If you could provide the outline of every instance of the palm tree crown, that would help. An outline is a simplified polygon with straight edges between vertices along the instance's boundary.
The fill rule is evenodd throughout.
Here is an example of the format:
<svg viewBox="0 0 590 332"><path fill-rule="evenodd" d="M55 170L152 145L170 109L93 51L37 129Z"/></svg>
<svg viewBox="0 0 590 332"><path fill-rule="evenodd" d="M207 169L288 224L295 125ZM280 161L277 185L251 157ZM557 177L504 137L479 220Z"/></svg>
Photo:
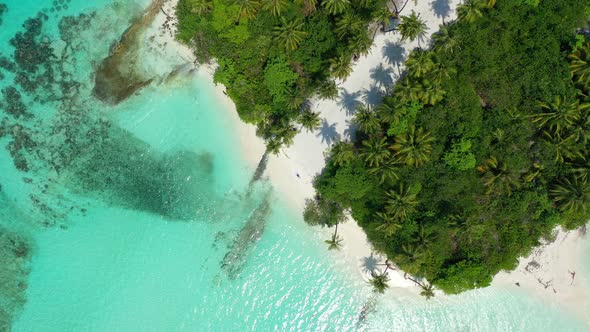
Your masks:
<svg viewBox="0 0 590 332"><path fill-rule="evenodd" d="M332 154L333 158L332 159L336 165L342 166L350 164L350 163L355 157L353 145L349 143L342 142L338 142L332 149Z"/></svg>
<svg viewBox="0 0 590 332"><path fill-rule="evenodd" d="M288 3L287 4L287 0L263 0L263 8L268 11L274 16L281 16L281 13L282 9L286 7Z"/></svg>
<svg viewBox="0 0 590 332"><path fill-rule="evenodd" d="M376 216L380 222L380 225L376 227L376 230L380 231L384 233L386 237L389 237L396 233L398 230L402 228L402 224L400 220L388 213L378 212L377 211Z"/></svg>
<svg viewBox="0 0 590 332"><path fill-rule="evenodd" d="M386 138L380 138L382 139L374 138L362 141L363 147L361 154L365 161L370 166L379 166L387 160L390 155L390 153L387 148Z"/></svg>
<svg viewBox="0 0 590 332"><path fill-rule="evenodd" d="M355 113L353 121L357 124L360 130L365 133L368 134L376 133L380 131L381 127L380 123L375 113L368 107L363 105L359 105L355 108L357 108L357 113Z"/></svg>
<svg viewBox="0 0 590 332"><path fill-rule="evenodd" d="M191 0L186 3L191 7L191 12L196 14L198 15L202 15L210 11L213 7L213 2L210 0Z"/></svg>
<svg viewBox="0 0 590 332"><path fill-rule="evenodd" d="M394 181L399 179L399 169L400 163L397 158L390 158L378 166L372 167L369 171L370 174L378 175L379 179L379 183L382 184L388 181Z"/></svg>
<svg viewBox="0 0 590 332"><path fill-rule="evenodd" d="M416 194L409 191L410 190L401 183L397 189L398 190L391 190L387 191L385 195L386 203L386 209L390 216L396 220L402 221L408 218L410 214L414 212L419 202Z"/></svg>
<svg viewBox="0 0 590 332"><path fill-rule="evenodd" d="M504 162L500 161L494 156L486 159L483 165L478 166L477 170L483 174L484 185L488 188L488 194L494 193L495 194L501 194L505 193L511 195L514 189L520 188L520 183L517 174L509 170L507 166Z"/></svg>
<svg viewBox="0 0 590 332"><path fill-rule="evenodd" d="M543 128L547 128L553 132L559 134L563 133L563 130L571 126L581 118L583 111L590 109L590 104L581 104L578 100L571 102L567 101L565 97L561 96L556 96L553 103L540 102L539 105L541 112L537 113L532 116L533 122Z"/></svg>
<svg viewBox="0 0 590 332"><path fill-rule="evenodd" d="M471 23L483 16L483 9L484 5L481 0L465 0L464 4L459 6L457 10L458 15L459 19L464 20L469 23Z"/></svg>
<svg viewBox="0 0 590 332"><path fill-rule="evenodd" d="M260 4L259 0L234 0L235 4L239 5L239 10L238 14L237 21L239 21L243 18L249 19L253 18L256 14L258 10Z"/></svg>
<svg viewBox="0 0 590 332"><path fill-rule="evenodd" d="M281 18L282 25L274 27L274 34L275 38L280 45L289 51L293 51L297 49L304 38L308 33L302 30L303 28L303 23L301 20L297 19L288 22L283 18Z"/></svg>
<svg viewBox="0 0 590 332"><path fill-rule="evenodd" d="M398 27L402 37L401 40L404 41L408 39L412 41L416 40L416 39L420 40L423 36L427 29L427 26L424 21L420 17L420 15L412 11L411 15L407 16L402 16L401 21Z"/></svg>
<svg viewBox="0 0 590 332"><path fill-rule="evenodd" d="M330 14L335 15L343 13L348 7L350 5L350 1L348 0L324 0L323 2L322 0L322 5L327 9Z"/></svg>
<svg viewBox="0 0 590 332"><path fill-rule="evenodd" d="M319 113L306 109L300 114L299 118L299 122L302 126L304 128L308 131L312 131L316 129L321 125L321 121L319 115Z"/></svg>
<svg viewBox="0 0 590 332"><path fill-rule="evenodd" d="M587 212L590 204L590 183L585 179L575 177L564 178L550 190L550 195L561 210L573 212Z"/></svg>
<svg viewBox="0 0 590 332"><path fill-rule="evenodd" d="M329 59L330 66L333 76L339 79L343 80L352 72L351 59L350 55L341 54L335 58Z"/></svg>
<svg viewBox="0 0 590 332"><path fill-rule="evenodd" d="M432 145L433 139L428 132L424 132L421 128L416 130L415 126L410 126L407 132L396 136L395 139L395 144L390 147L396 151L396 155L408 165L413 166L420 166L427 162L430 158L430 154L432 151Z"/></svg>
<svg viewBox="0 0 590 332"><path fill-rule="evenodd" d="M373 271L371 273L372 278L369 280L369 284L373 287L374 292L383 294L385 291L389 286L387 282L389 281L389 277L387 273L382 273L380 274Z"/></svg>
<svg viewBox="0 0 590 332"><path fill-rule="evenodd" d="M425 76L436 68L436 65L434 59L434 54L432 51L414 50L410 55L406 62L406 66L409 72L414 76L419 78Z"/></svg>
<svg viewBox="0 0 590 332"><path fill-rule="evenodd" d="M590 43L586 43L584 46L579 48L569 55L570 65L570 71L573 77L576 78L577 82L584 86L588 86L590 82Z"/></svg>

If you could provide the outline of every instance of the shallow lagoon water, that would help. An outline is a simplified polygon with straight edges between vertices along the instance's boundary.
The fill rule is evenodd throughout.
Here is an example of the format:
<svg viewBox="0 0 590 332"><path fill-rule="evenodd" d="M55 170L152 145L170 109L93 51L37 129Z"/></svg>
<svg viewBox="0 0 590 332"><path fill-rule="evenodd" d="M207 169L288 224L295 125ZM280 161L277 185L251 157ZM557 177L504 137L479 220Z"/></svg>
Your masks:
<svg viewBox="0 0 590 332"><path fill-rule="evenodd" d="M30 241L30 255L23 307L14 308L13 331L157 331L324 330L475 331L583 331L586 327L571 314L543 304L516 290L486 289L427 302L419 298L388 295L375 298L367 285L356 277L357 271L338 255L327 251L322 238L303 223L300 216L264 180L248 187L254 170L242 160L240 146L210 85L197 74L189 72L174 81L150 85L117 106L107 106L91 98L93 69L147 2L75 1L67 2L67 10L59 0L60 11L47 9L48 18L41 28L56 50L60 48L58 23L62 16L95 13L87 28L74 43L80 44L64 67L81 86L75 97L67 96L41 103L33 100L34 95L47 96L47 90L28 94L19 87L30 118L8 116L13 127L16 123L30 129L35 146L21 148L30 170L19 171L7 146L16 139L7 135L0 139L0 172L1 196L0 224ZM1 54L9 57L14 51L8 41L21 30L23 22L45 8L55 7L52 2L9 0L0 31ZM359 315L365 303L374 303L365 321L359 323ZM0 87L13 86L14 73L6 71ZM174 61L164 58L157 61L174 69ZM55 151L72 151L71 158Z"/></svg>

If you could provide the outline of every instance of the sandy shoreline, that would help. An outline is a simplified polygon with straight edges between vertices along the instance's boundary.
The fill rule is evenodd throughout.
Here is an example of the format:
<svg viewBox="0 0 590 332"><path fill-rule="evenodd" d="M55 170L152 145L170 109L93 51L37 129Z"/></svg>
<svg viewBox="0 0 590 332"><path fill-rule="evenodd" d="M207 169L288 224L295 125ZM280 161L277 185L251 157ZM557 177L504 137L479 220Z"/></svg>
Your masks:
<svg viewBox="0 0 590 332"><path fill-rule="evenodd" d="M265 175L272 183L275 189L283 195L296 210L303 211L305 199L314 196L313 177L322 170L325 163L324 154L332 142L341 139L346 139L355 103L361 102L371 104L376 103L398 78L398 73L403 70L403 61L418 42L400 42L399 33L377 34L370 54L359 59L354 65L352 75L345 81L340 83L340 97L336 101L313 99L311 108L319 113L324 122L320 130L310 133L305 131L297 135L292 146L283 150L280 154L269 158ZM576 231L567 233L558 229L555 241L535 248L529 257L521 258L516 271L498 273L491 286L509 289L519 287L515 283L519 283L521 288L553 306L577 313L583 319L590 324L590 277L583 275L583 249L588 247L588 239L583 239ZM373 258L382 263L385 259L374 252L363 231L352 219L338 227L344 242L343 249L337 254L342 255L350 266L357 266L359 278L366 280L370 277L362 262L368 258ZM223 110L232 124L230 128L239 139L245 160L254 168L265 150L264 142L256 136L254 126L241 122L231 99L224 94L225 88L218 84L215 89L216 96L223 105ZM402 15L407 15L413 10L425 20L429 28L427 35L419 44L428 45L431 34L437 31L440 24L451 21L456 17L455 9L459 0L448 1L448 8L435 7L435 3L409 1ZM413 282L404 278L402 271L390 271L390 294L412 293L418 294L420 290ZM174 25L169 23L170 33L163 34L161 43L177 49L180 57L188 61L194 58L189 48L174 41L173 37ZM215 66L199 66L197 74L212 85ZM169 19L162 12L155 18L154 27L159 28ZM171 15L178 0L168 0L164 6L164 11ZM327 239L332 230L318 229ZM573 283L570 271L578 272Z"/></svg>

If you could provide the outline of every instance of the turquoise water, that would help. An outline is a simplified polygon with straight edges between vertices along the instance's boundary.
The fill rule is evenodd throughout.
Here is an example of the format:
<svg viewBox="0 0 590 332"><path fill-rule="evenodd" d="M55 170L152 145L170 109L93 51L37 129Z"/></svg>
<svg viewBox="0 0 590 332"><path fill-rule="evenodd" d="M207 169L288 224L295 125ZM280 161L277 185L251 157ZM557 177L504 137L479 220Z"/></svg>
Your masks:
<svg viewBox="0 0 590 332"><path fill-rule="evenodd" d="M419 298L388 295L376 298L341 256L327 251L317 231L304 225L299 215L264 180L250 184L254 169L243 161L238 140L208 82L190 70L172 80L158 79L117 106L105 105L92 97L94 70L136 15L146 6L146 1L133 2L91 1L37 1L9 0L0 27L0 56L12 58L16 48L8 41L24 30L23 23L43 10L48 18L31 24L18 53L28 60L11 69L0 69L2 94L0 136L0 228L1 278L10 282L0 288L0 323L10 321L14 331L237 331L299 330L338 331L348 330L447 331L583 331L587 326L572 315L553 306L547 306L516 290L486 289L428 302ZM143 59L162 64L161 72L172 71L179 64L174 56L163 55L161 59ZM360 311L367 305L372 308L364 321L359 321ZM22 78L35 77L35 90ZM51 47L52 57L42 52L47 44ZM21 94L19 99L8 88L12 86ZM29 243L20 251L15 243ZM62 19L73 14L77 20Z"/></svg>

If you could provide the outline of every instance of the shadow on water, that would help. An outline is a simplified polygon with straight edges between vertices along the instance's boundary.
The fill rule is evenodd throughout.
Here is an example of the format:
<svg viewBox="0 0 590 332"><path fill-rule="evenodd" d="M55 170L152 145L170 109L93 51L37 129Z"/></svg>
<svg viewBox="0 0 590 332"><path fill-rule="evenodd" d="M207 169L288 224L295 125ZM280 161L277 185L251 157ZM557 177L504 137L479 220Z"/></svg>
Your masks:
<svg viewBox="0 0 590 332"><path fill-rule="evenodd" d="M367 300L363 306L357 320L357 328L361 328L364 323L369 315L375 312L376 312L377 306L377 300L378 298L376 294L372 294Z"/></svg>
<svg viewBox="0 0 590 332"><path fill-rule="evenodd" d="M102 61L97 70L95 76L95 83L93 91L94 96L98 99L109 104L117 104L129 97L135 92L148 85L152 82L153 78L147 78L143 75L139 73L135 65L135 61L137 48L141 34L146 27L150 25L164 2L164 0L154 0L142 16L134 20L133 24L127 29L120 39L111 49L110 55Z"/></svg>
<svg viewBox="0 0 590 332"><path fill-rule="evenodd" d="M254 245L261 237L266 226L266 222L271 210L271 204L270 200L271 192L267 191L258 205L250 214L248 218L229 247L228 251L223 258L221 262L221 267L231 281L235 279L246 264L248 255Z"/></svg>
<svg viewBox="0 0 590 332"><path fill-rule="evenodd" d="M151 147L120 128L111 127L109 139L93 147L71 165L64 177L68 187L79 190L83 193L93 193L109 203L131 209L149 212L171 219L187 221L194 220L210 199L213 189L213 176L214 164L211 154L198 154L188 151L180 151L173 153L163 153L154 151Z"/></svg>
<svg viewBox="0 0 590 332"><path fill-rule="evenodd" d="M254 183L262 178L263 175L266 169L267 164L268 160L268 151L265 151L265 152L262 156L252 177L249 183L249 191Z"/></svg>

